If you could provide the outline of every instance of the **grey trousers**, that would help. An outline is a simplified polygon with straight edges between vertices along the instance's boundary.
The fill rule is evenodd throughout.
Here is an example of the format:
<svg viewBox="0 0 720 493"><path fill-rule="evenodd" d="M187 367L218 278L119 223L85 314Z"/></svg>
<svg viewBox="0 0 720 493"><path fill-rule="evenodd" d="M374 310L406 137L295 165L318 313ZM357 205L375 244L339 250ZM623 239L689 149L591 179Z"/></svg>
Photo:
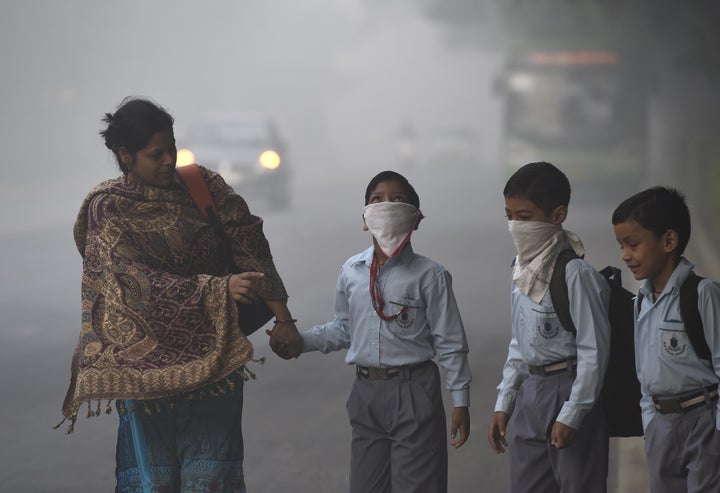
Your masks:
<svg viewBox="0 0 720 493"><path fill-rule="evenodd" d="M656 413L645 431L645 446L652 493L720 493L720 431L716 431L716 405L711 408L701 407L682 414L664 414Z"/></svg>
<svg viewBox="0 0 720 493"><path fill-rule="evenodd" d="M557 450L550 442L550 434L557 415L570 394L573 378L567 373L550 376L530 376L521 386L508 432L510 474L509 493L607 493L608 455L609 440L602 405L598 404L584 418L571 446Z"/></svg>
<svg viewBox="0 0 720 493"><path fill-rule="evenodd" d="M437 366L433 362L411 372L386 380L372 380L357 376L346 406L352 429L350 483L350 493L445 493L447 489L448 459L445 415Z"/></svg>

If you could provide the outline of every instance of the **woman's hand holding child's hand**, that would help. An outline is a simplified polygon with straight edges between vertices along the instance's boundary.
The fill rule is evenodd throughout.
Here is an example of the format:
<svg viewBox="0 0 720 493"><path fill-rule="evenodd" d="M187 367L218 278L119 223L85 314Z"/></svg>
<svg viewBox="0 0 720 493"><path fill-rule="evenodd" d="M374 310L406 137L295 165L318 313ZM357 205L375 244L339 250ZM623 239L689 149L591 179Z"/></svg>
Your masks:
<svg viewBox="0 0 720 493"><path fill-rule="evenodd" d="M286 360L299 357L302 351L302 339L296 327L294 322L284 322L278 323L277 321L271 330L265 330L270 337L270 345L272 349L277 355Z"/></svg>

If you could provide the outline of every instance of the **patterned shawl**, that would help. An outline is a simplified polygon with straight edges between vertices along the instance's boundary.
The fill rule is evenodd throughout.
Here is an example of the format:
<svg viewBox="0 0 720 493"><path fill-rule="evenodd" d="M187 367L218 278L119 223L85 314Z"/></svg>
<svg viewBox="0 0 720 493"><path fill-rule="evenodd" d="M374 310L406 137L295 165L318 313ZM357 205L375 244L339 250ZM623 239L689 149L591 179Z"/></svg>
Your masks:
<svg viewBox="0 0 720 493"><path fill-rule="evenodd" d="M82 287L82 323L80 337L72 359L71 378L62 413L74 423L80 404L87 402L116 399L154 399L186 393L227 377L252 358L252 346L239 329L237 307L227 293L228 269L219 252L219 241L185 189L179 183L176 188L162 189L127 181L124 176L100 184L91 191L83 203L74 228L74 237L83 260ZM287 299L287 294L273 263L269 246L262 230L262 219L251 214L244 200L229 187L218 174L202 168L215 201L225 234L230 240L235 263L242 269L262 272L266 275L254 285L263 299Z"/></svg>

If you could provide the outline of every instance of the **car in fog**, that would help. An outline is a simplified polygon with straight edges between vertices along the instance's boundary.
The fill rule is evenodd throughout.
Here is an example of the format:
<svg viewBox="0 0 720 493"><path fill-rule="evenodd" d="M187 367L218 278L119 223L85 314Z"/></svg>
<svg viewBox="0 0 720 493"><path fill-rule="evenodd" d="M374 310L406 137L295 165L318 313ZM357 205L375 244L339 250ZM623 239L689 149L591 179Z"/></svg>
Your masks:
<svg viewBox="0 0 720 493"><path fill-rule="evenodd" d="M218 111L205 113L192 124L184 138L178 142L178 166L195 162L221 174L227 183L250 202L251 208L256 200L264 202L271 209L283 209L289 207L291 195L291 172L286 153L286 148L273 119L265 113L245 111Z"/></svg>

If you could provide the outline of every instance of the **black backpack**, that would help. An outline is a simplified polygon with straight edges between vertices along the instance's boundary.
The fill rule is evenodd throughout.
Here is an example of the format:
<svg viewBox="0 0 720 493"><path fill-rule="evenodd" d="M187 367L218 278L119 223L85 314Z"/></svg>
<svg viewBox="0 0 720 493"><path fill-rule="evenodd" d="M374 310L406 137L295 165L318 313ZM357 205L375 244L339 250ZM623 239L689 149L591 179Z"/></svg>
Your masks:
<svg viewBox="0 0 720 493"><path fill-rule="evenodd" d="M604 404L609 436L626 437L643 435L640 403L641 395L640 386L636 373L634 355L634 294L622 287L620 270L614 267L607 267L600 272L610 285L610 303L608 316L611 330L609 363L601 391L600 400ZM556 262L550 285L551 300L561 325L575 336L577 331L569 313L568 291L565 274L566 265L569 261L578 257L573 250L566 249L560 253Z"/></svg>
<svg viewBox="0 0 720 493"><path fill-rule="evenodd" d="M641 393L635 367L634 338L634 317L635 295L622 287L621 272L617 267L608 266L600 271L610 286L610 302L608 315L611 331L611 342L608 366L601 392L601 400L605 411L609 436L618 437L642 436L643 432L640 403ZM706 359L710 359L710 351L706 342L697 305L698 301L697 287L701 278L692 273L682 285L680 294L681 312L689 338L698 355ZM558 255L550 285L551 300L559 320L564 329L576 336L576 329L569 312L569 301L565 273L567 262L578 257L573 250L565 249Z"/></svg>

